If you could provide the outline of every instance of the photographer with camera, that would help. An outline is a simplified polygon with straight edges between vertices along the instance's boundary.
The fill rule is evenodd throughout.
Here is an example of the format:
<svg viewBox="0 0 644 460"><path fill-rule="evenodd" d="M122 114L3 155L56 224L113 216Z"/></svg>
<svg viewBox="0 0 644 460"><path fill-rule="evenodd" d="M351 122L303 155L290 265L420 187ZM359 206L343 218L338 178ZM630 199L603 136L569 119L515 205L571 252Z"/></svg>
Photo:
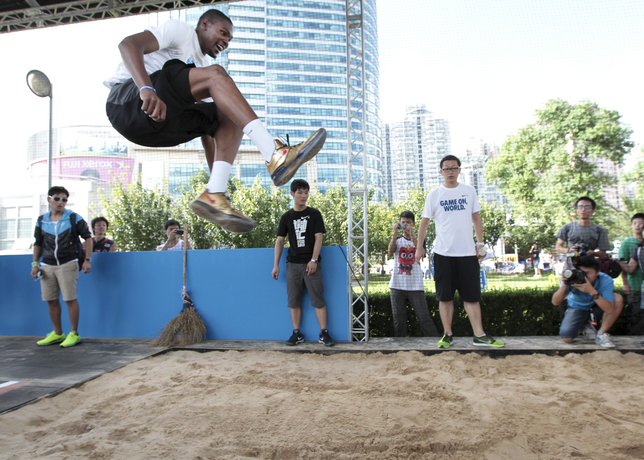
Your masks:
<svg viewBox="0 0 644 460"><path fill-rule="evenodd" d="M614 293L614 283L611 277L601 272L601 264L597 259L591 256L582 256L577 260L576 269L563 271L561 286L552 298L553 305L560 305L567 299L567 306L560 330L560 336L565 343L572 343L581 330L589 321L594 308L598 320L603 318L600 330L596 334L594 341L603 347L614 347L608 332L619 316L622 309L616 305L619 294Z"/></svg>
<svg viewBox="0 0 644 460"><path fill-rule="evenodd" d="M592 198L585 196L577 199L575 206L575 210L578 220L562 226L556 235L557 239L556 252L568 254L568 258L565 262L564 269L571 269L573 264L573 258L580 256L606 257L606 251L612 248L608 238L608 233L603 227L593 224L591 218L595 213L596 203ZM558 306L562 322L568 306L565 301ZM590 322L584 328L584 334L592 335L596 332ZM620 313L623 308L623 298L617 294L616 305Z"/></svg>
<svg viewBox="0 0 644 460"><path fill-rule="evenodd" d="M418 241L414 232L415 218L413 212L407 210L400 213L400 222L393 223L393 233L388 248L389 255L394 255L396 263L392 272L392 276L389 284L394 325L394 337L407 337L407 303L413 308L418 319L424 336L429 337L438 337L439 333L430 315L427 304L423 281L423 270L415 258ZM398 234L402 229L402 235Z"/></svg>
<svg viewBox="0 0 644 460"><path fill-rule="evenodd" d="M603 227L593 224L591 218L595 214L596 204L594 200L585 196L578 199L575 204L575 212L578 216L578 220L562 226L556 235L557 239L556 250L559 253L565 253L573 251L578 252L583 248L582 243L587 246L586 254L588 256L602 257L606 256L606 251L612 248L608 238L608 233Z"/></svg>
<svg viewBox="0 0 644 460"><path fill-rule="evenodd" d="M164 224L165 232L168 238L165 244L157 246L156 251L168 251L183 250L183 231L180 227L180 223L174 219L170 219ZM191 250L192 248L190 242L187 239L186 249Z"/></svg>

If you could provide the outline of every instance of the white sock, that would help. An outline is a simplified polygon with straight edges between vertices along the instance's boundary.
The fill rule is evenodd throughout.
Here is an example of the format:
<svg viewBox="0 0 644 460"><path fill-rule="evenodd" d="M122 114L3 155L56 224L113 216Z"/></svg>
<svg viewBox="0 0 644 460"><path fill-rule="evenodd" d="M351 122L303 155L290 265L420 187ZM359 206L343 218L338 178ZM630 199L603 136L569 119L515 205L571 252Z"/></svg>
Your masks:
<svg viewBox="0 0 644 460"><path fill-rule="evenodd" d="M246 134L259 149L266 162L270 162L271 159L275 150L275 143L273 138L269 133L264 125L259 118L247 124L243 129L244 134Z"/></svg>
<svg viewBox="0 0 644 460"><path fill-rule="evenodd" d="M207 187L208 192L213 193L222 193L226 192L227 188L227 184L232 168L232 164L228 163L224 161L215 161L212 169L209 181Z"/></svg>

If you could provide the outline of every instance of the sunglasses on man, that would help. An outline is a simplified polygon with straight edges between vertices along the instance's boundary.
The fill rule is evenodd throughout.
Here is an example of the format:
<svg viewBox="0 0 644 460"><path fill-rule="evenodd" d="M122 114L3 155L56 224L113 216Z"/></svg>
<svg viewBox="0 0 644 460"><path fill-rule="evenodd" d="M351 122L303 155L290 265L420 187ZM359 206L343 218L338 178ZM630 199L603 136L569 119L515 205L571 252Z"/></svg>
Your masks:
<svg viewBox="0 0 644 460"><path fill-rule="evenodd" d="M62 202L66 203L68 202L68 198L63 198L56 196L49 196L49 198L56 202L58 202L62 200Z"/></svg>

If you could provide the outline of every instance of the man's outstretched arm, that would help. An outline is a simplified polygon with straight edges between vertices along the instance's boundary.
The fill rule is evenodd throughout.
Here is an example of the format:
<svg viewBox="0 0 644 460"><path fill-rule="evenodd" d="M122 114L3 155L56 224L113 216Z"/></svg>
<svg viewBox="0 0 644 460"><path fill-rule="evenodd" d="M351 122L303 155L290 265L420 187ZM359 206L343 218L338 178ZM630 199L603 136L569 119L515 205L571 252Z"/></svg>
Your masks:
<svg viewBox="0 0 644 460"><path fill-rule="evenodd" d="M119 49L124 64L138 88L146 86L153 87L152 81L145 68L143 57L146 54L159 50L159 44L155 36L149 30L126 37L119 45ZM162 121L165 119L166 111L165 103L159 98L154 90L146 88L140 91L140 97L143 102L142 110L151 117L154 121Z"/></svg>

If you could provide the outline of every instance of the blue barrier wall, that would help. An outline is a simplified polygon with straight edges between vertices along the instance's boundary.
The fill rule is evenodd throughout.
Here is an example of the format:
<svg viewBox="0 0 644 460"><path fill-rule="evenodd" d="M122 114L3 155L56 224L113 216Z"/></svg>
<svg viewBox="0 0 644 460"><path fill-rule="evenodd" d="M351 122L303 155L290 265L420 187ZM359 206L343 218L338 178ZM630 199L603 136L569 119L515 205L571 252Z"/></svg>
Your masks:
<svg viewBox="0 0 644 460"><path fill-rule="evenodd" d="M287 304L285 250L280 263L280 275L277 281L271 278L274 249L188 250L186 282L188 291L208 330L207 339L286 340L293 331ZM166 323L180 312L182 305L180 291L183 285L183 252L178 251L150 252L93 253L91 274L79 274L78 297L80 308L79 334L86 337L155 338ZM0 335L25 335L44 336L52 330L46 302L41 301L40 283L30 277L31 255L0 256ZM328 314L328 328L334 340L350 340L347 283L346 249L334 246L321 248L322 268ZM306 340L318 340L319 328L309 296L304 293L302 329ZM67 333L70 328L66 305L61 300L63 329Z"/></svg>

